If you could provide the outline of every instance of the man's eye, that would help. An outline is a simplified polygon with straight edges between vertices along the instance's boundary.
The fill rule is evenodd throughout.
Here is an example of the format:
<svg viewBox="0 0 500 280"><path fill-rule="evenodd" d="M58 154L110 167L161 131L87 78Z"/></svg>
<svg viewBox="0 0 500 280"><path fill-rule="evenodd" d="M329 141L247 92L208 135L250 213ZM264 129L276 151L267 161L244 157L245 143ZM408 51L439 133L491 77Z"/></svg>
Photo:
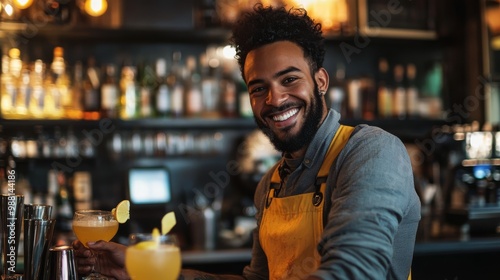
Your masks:
<svg viewBox="0 0 500 280"><path fill-rule="evenodd" d="M254 87L256 88L252 88L249 90L250 94L258 93L263 91L265 89L262 87Z"/></svg>
<svg viewBox="0 0 500 280"><path fill-rule="evenodd" d="M283 82L285 84L290 83L298 79L294 77L287 77L289 78L285 78Z"/></svg>

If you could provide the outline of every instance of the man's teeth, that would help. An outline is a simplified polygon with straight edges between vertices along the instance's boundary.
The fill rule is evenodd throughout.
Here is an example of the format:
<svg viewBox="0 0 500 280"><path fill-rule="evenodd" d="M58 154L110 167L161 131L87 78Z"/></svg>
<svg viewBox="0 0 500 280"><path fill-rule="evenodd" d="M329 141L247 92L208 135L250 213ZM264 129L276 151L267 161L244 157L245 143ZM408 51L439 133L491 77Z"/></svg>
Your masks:
<svg viewBox="0 0 500 280"><path fill-rule="evenodd" d="M294 115L300 110L296 108L294 109L292 109L280 115L277 115L273 117L273 120L276 121L284 121L288 119Z"/></svg>

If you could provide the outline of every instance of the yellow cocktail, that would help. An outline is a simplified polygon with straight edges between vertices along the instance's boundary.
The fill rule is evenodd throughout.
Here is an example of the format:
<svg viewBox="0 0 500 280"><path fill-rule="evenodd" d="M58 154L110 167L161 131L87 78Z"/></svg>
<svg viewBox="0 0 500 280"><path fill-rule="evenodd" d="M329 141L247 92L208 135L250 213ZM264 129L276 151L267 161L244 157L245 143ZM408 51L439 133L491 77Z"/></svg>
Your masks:
<svg viewBox="0 0 500 280"><path fill-rule="evenodd" d="M126 251L125 262L126 268L129 275L133 280L174 280L178 279L181 267L181 255L177 240L174 235L165 235L153 237L151 234L132 234L130 237L130 244Z"/></svg>
<svg viewBox="0 0 500 280"><path fill-rule="evenodd" d="M88 221L85 220L81 221L73 221L73 230L78 240L86 246L87 242L100 240L109 241L114 237L118 230L119 225L116 220L112 220L106 221L107 220L98 221L94 221L90 220Z"/></svg>
<svg viewBox="0 0 500 280"><path fill-rule="evenodd" d="M73 219L73 231L78 239L83 245L87 246L87 242L103 240L108 241L112 239L118 230L119 223L115 218L111 211L93 210L80 210L75 212ZM105 279L99 272L99 252L95 251L96 263L91 274L84 278L85 280L98 279Z"/></svg>

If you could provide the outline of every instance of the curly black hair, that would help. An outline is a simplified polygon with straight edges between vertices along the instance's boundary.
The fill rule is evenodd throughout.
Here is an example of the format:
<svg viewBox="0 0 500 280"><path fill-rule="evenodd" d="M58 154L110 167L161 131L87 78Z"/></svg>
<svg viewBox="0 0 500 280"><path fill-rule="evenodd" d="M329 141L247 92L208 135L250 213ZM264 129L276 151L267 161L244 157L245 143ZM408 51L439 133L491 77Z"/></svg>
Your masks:
<svg viewBox="0 0 500 280"><path fill-rule="evenodd" d="M236 56L242 75L247 54L251 51L262 46L279 41L289 41L295 43L301 47L304 53L305 58L309 60L312 73L316 72L323 64L325 54L324 39L322 35L321 24L316 22L309 17L305 9L297 8L292 8L288 10L283 7L274 8L271 6L265 7L261 4L255 4L253 11L244 13L233 27L231 41L232 45L236 48Z"/></svg>

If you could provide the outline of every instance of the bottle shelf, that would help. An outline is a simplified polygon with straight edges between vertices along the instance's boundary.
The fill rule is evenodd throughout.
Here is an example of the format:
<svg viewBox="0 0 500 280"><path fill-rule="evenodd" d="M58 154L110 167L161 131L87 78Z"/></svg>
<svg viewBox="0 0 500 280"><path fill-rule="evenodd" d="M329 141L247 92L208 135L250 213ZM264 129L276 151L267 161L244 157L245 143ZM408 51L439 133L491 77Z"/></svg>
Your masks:
<svg viewBox="0 0 500 280"><path fill-rule="evenodd" d="M227 43L231 36L230 28L216 27L197 29L175 29L148 27L148 28L125 27L117 28L107 28L87 26L57 25L32 26L24 23L10 22L0 22L0 40L10 36L14 36L30 40L38 38L46 38L63 40L93 42L137 42L138 40L142 43L156 43L167 42L204 44L213 43ZM418 43L438 41L438 37L434 32L427 36L413 36L409 35L403 36L384 36L384 34L376 36L372 36L364 34L327 34L324 35L327 42L349 42L354 43L358 41L360 36L368 38L379 43L392 43L398 42L405 43L414 42Z"/></svg>
<svg viewBox="0 0 500 280"><path fill-rule="evenodd" d="M231 35L229 30L225 28L185 29L145 28L123 27L125 28L108 28L85 26L57 25L32 26L24 23L6 22L0 24L0 39L10 36L23 37L28 40L39 38L46 38L76 41L95 42L132 42L151 43L168 42L204 44L211 43L220 43L227 42Z"/></svg>
<svg viewBox="0 0 500 280"><path fill-rule="evenodd" d="M0 119L0 126L5 129L14 128L30 128L34 126L50 127L54 127L58 126L63 127L88 128L98 128L105 120L107 125L115 125L117 129L152 129L191 130L195 129L208 130L234 129L243 130L258 129L253 118L204 119L200 118L156 118L154 119L140 119L132 120L112 119L90 120L20 120ZM440 127L444 125L453 125L449 121L437 119L433 119L416 118L414 119L380 119L374 120L352 119L341 119L341 124L351 125L366 124L379 127L393 134L406 141L425 138L429 136L433 128Z"/></svg>
<svg viewBox="0 0 500 280"><path fill-rule="evenodd" d="M0 125L4 128L19 128L24 127L29 128L35 126L42 126L53 127L57 126L64 127L76 127L89 128L98 127L102 124L107 126L115 124L118 129L122 128L125 129L142 128L147 129L151 128L176 129L182 130L191 129L250 129L257 128L253 118L228 118L224 119L184 118L163 118L141 119L128 120L116 119L84 120L72 120L68 119L54 120L45 120L31 119L27 120L11 119L0 119Z"/></svg>

